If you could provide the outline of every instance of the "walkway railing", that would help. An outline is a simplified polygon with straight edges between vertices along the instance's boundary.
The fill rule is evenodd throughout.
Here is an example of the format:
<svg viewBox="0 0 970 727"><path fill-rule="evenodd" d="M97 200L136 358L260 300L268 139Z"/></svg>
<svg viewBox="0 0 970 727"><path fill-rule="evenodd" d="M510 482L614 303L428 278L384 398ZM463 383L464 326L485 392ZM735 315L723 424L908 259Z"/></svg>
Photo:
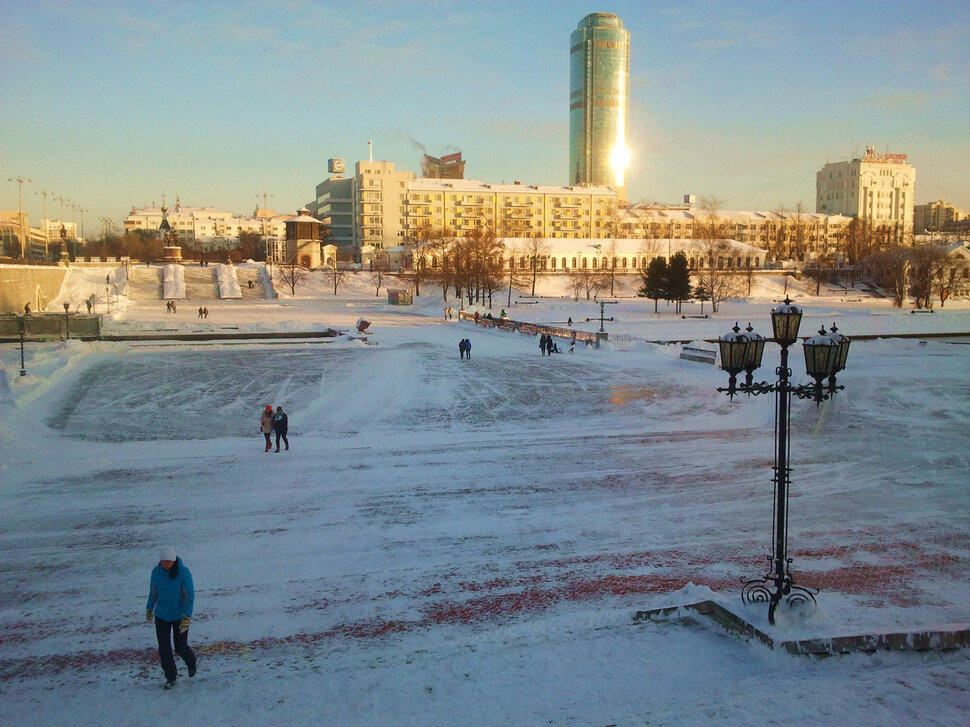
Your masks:
<svg viewBox="0 0 970 727"><path fill-rule="evenodd" d="M530 322L520 321L507 318L490 318L463 310L459 312L459 319L473 322L480 327L497 329L508 332L532 336L540 335L544 333L554 337L586 344L598 348L601 340L607 340L608 334L578 330L570 327L560 327Z"/></svg>

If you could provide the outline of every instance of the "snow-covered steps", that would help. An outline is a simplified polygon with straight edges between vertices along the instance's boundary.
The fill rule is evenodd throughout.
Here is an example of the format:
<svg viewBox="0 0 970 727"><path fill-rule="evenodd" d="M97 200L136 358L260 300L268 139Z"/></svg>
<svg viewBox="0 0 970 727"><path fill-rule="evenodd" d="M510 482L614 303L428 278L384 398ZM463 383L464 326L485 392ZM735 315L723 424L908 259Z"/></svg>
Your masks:
<svg viewBox="0 0 970 727"><path fill-rule="evenodd" d="M195 265L182 265L185 283L185 299L209 300L219 298L219 289L214 271L217 266L211 267L207 266L203 267Z"/></svg>
<svg viewBox="0 0 970 727"><path fill-rule="evenodd" d="M162 288L159 268L144 265L132 264L130 270L128 281L128 295L131 300L159 300L162 296Z"/></svg>

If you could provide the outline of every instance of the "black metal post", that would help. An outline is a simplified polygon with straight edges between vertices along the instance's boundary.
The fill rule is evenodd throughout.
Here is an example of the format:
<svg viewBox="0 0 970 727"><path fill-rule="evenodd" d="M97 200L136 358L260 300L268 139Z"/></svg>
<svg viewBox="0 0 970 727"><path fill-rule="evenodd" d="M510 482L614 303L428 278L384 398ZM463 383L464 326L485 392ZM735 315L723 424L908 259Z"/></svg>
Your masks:
<svg viewBox="0 0 970 727"><path fill-rule="evenodd" d="M24 354L25 330L26 326L26 316L20 316L20 353L21 361L20 376L25 376L26 374Z"/></svg>
<svg viewBox="0 0 970 727"><path fill-rule="evenodd" d="M605 302L600 300L601 313L600 322L600 327L599 331L604 333L604 316Z"/></svg>
<svg viewBox="0 0 970 727"><path fill-rule="evenodd" d="M69 302L64 302L65 318L65 340L69 340L69 306L70 306Z"/></svg>
<svg viewBox="0 0 970 727"><path fill-rule="evenodd" d="M775 590L771 595L768 615L770 624L774 624L774 616L775 610L782 597L790 592L789 577L787 573L788 558L787 553L787 505L790 480L789 451L791 389L789 381L791 372L788 366L788 345L782 345L781 362L776 372L778 376L775 392L776 398L776 411L775 474L775 502L773 546L774 558L774 577Z"/></svg>

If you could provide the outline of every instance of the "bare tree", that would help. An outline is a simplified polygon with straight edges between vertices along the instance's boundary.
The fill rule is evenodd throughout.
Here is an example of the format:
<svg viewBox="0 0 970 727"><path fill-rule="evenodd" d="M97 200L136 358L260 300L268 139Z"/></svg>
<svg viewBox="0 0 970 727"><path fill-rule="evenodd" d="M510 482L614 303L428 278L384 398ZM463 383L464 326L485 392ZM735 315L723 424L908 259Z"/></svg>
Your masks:
<svg viewBox="0 0 970 727"><path fill-rule="evenodd" d="M334 264L329 268L328 273L333 286L334 295L337 296L339 286L344 280L347 274L347 270L339 267L336 260L334 260Z"/></svg>
<svg viewBox="0 0 970 727"><path fill-rule="evenodd" d="M807 212L805 206L800 200L793 209L788 249L789 255L789 259L803 260L806 250L806 239L807 227L804 215Z"/></svg>
<svg viewBox="0 0 970 727"><path fill-rule="evenodd" d="M371 275L371 280L375 287L375 297L379 297L381 287L384 287L385 279L388 271L389 265L386 254L381 255L374 260Z"/></svg>
<svg viewBox="0 0 970 727"><path fill-rule="evenodd" d="M723 224L719 216L720 200L715 197L701 199L701 208L704 213L700 221L700 229L703 246L697 270L698 287L704 291L711 302L712 312L716 313L721 302L726 299L743 295L744 287L743 277L733 264L733 251L730 245L724 238L725 233Z"/></svg>
<svg viewBox="0 0 970 727"><path fill-rule="evenodd" d="M415 295L420 295L421 283L442 276L442 269L437 267L453 239L452 233L447 227L437 228L428 227L417 230L411 241L411 265L405 274L406 279L412 282L414 286ZM443 297L447 301L447 289L448 281L443 281Z"/></svg>
<svg viewBox="0 0 970 727"><path fill-rule="evenodd" d="M892 246L869 255L865 261L866 266L876 280L878 284L889 289L892 294L895 307L901 307L906 297L908 276L910 261L910 249L902 246Z"/></svg>
<svg viewBox="0 0 970 727"><path fill-rule="evenodd" d="M546 257L550 248L548 244L541 238L530 238L522 243L521 253L525 256L528 267L528 273L531 285L531 291L530 295L535 296L535 291L537 278L540 267L544 267Z"/></svg>
<svg viewBox="0 0 970 727"><path fill-rule="evenodd" d="M504 271L505 277L505 281L508 286L508 294L507 307L511 305L511 297L513 288L528 285L530 278L530 269L527 263L527 254L516 246L513 245L507 248L509 267Z"/></svg>
<svg viewBox="0 0 970 727"><path fill-rule="evenodd" d="M970 267L965 260L960 260L946 253L933 272L932 281L934 292L938 297L942 308L946 300L951 296L953 291L963 283L970 278Z"/></svg>
<svg viewBox="0 0 970 727"><path fill-rule="evenodd" d="M608 284L609 280L603 276L597 271L586 268L576 270L570 274L572 288L578 297L579 292L585 292L586 300L589 300L597 295Z"/></svg>
<svg viewBox="0 0 970 727"><path fill-rule="evenodd" d="M803 267L803 272L807 277L815 282L815 296L820 295L821 284L828 281L830 277L830 272L821 256L816 255L810 264Z"/></svg>
<svg viewBox="0 0 970 727"><path fill-rule="evenodd" d="M284 263L280 263L275 266L277 280L289 287L291 295L294 295L296 287L304 281L309 274L309 269L297 262L297 256L295 255Z"/></svg>

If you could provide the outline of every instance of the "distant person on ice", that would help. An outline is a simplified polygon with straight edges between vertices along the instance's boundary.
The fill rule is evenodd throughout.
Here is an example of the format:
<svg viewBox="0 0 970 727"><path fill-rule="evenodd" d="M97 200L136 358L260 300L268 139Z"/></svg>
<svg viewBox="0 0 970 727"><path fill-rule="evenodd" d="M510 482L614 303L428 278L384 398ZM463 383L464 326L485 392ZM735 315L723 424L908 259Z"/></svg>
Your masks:
<svg viewBox="0 0 970 727"><path fill-rule="evenodd" d="M287 436L288 426L288 417L282 410L281 406L277 406L275 414L273 418L273 428L275 431L276 453L280 452L280 440L281 437L285 445L287 451L289 448Z"/></svg>
<svg viewBox="0 0 970 727"><path fill-rule="evenodd" d="M465 355L467 359L471 359L471 348L472 348L471 344L470 339L465 339Z"/></svg>
<svg viewBox="0 0 970 727"><path fill-rule="evenodd" d="M461 339L459 342L458 347L460 359L464 359L465 355L465 339Z"/></svg>
<svg viewBox="0 0 970 727"><path fill-rule="evenodd" d="M171 545L162 549L158 563L152 571L150 579L150 590L146 607L146 620L155 624L159 656L166 680L164 688L169 690L176 685L177 669L172 648L172 641L174 635L174 650L185 663L190 678L195 675L197 664L196 656L187 643L188 633L194 606L194 586L191 574Z"/></svg>
<svg viewBox="0 0 970 727"><path fill-rule="evenodd" d="M265 452L269 452L272 447L271 438L271 434L273 430L273 425L274 417L272 407L271 405L266 405L264 410L261 415L260 422L260 430L263 434L265 438Z"/></svg>

